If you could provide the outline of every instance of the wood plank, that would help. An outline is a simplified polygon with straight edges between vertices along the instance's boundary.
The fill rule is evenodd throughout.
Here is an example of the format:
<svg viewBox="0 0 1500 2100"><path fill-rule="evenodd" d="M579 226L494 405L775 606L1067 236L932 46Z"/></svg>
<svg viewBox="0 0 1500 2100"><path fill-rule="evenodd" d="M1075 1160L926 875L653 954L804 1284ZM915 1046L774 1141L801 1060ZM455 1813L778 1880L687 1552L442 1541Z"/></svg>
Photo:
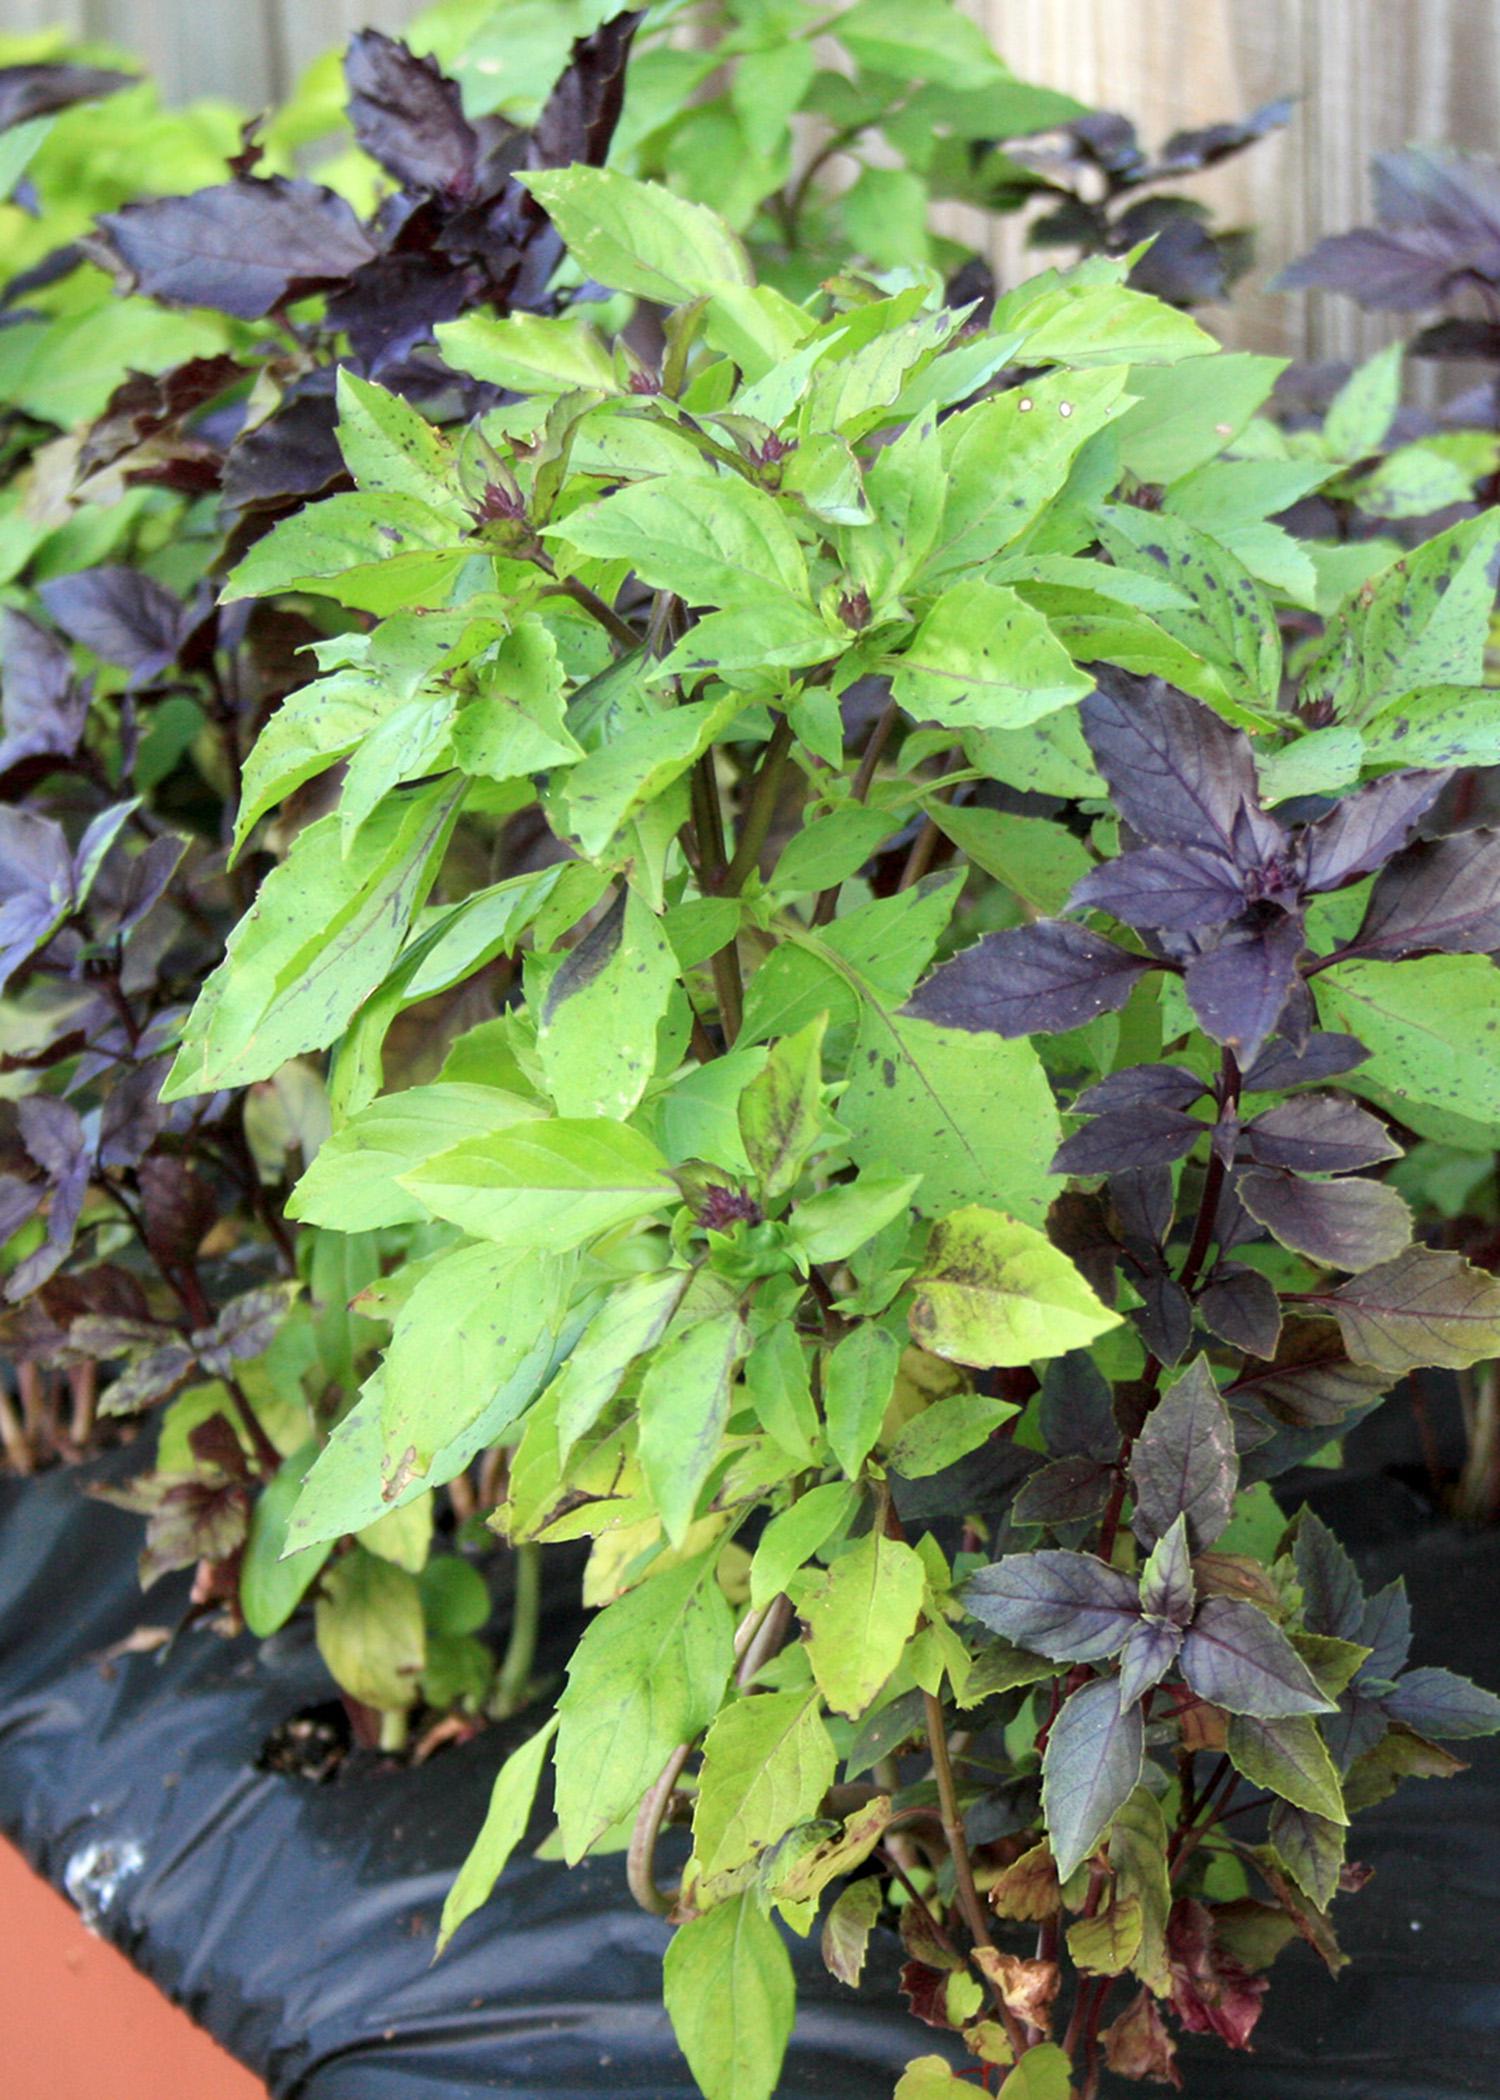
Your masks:
<svg viewBox="0 0 1500 2100"><path fill-rule="evenodd" d="M1126 7L1109 0L967 0L1016 74L1068 92L1094 106L1120 109L1136 122L1148 147L1158 146L1175 130L1240 115L1278 95L1298 92L1304 84L1299 0L1134 0ZM1183 184L1186 191L1212 207L1222 224L1260 228L1257 265L1229 307L1205 315L1235 346L1288 355L1303 354L1303 318L1297 306L1264 290L1269 277L1308 243L1305 168L1310 139L1305 121L1295 120L1289 130L1265 140L1234 161ZM1036 266L1036 251L1027 251L1015 220L998 225L990 251L1009 282Z"/></svg>

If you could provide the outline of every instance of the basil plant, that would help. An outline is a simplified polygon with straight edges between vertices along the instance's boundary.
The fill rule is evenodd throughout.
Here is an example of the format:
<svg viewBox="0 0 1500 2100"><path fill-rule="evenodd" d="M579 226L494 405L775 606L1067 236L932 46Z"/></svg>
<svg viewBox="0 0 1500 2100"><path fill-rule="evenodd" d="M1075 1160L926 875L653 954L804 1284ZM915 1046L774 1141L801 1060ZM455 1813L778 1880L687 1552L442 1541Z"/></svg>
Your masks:
<svg viewBox="0 0 1500 2100"><path fill-rule="evenodd" d="M496 403L448 433L371 378L339 374L336 434L351 485L287 516L240 555L223 600L292 600L318 619L317 675L286 697L244 762L240 847L280 812L283 850L182 1027L164 1098L194 1100L326 1053L332 1128L291 1197L291 1216L327 1234L381 1234L384 1269L359 1306L388 1336L377 1366L294 1488L287 1553L360 1533L489 1454L487 1521L516 1548L587 1541L586 1623L558 1699L510 1753L441 1925L445 1941L484 1900L548 1788L563 1858L619 1852L638 1901L669 1919L666 2007L706 2100L767 2100L794 2023L794 1941L856 1988L874 1935L899 1933L916 2033L899 2100L1093 2095L1103 2070L1174 2083L1180 2033L1247 2046L1277 1953L1298 1936L1339 1968L1330 1904L1362 1883L1348 1820L1403 1779L1458 1769L1445 1743L1500 1726L1500 1701L1439 1668L1411 1668L1401 1584L1369 1596L1326 1526L1276 1487L1419 1366L1464 1367L1500 1349L1500 1281L1427 1244L1389 1169L1413 1137L1484 1150L1500 1124L1500 835L1455 829L1451 771L1500 759L1500 698L1484 684L1500 517L1481 512L1341 591L1345 550L1300 542L1277 519L1339 465L1294 445L1265 413L1279 361L1221 352L1190 316L1125 283L1134 254L1038 275L977 316L924 268L836 276L801 301L755 280L739 238L707 208L610 169L578 165L519 177L568 248L572 275L660 320L608 341L588 306L440 323L441 355ZM423 1081L387 1088L387 1041L424 1028Z"/></svg>

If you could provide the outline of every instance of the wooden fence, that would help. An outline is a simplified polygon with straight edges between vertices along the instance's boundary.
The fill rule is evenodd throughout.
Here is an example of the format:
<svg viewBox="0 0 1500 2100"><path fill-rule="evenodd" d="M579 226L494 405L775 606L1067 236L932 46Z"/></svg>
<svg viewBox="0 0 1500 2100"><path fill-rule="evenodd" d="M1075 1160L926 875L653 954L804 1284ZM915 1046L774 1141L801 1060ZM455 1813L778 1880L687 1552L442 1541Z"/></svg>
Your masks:
<svg viewBox="0 0 1500 2100"><path fill-rule="evenodd" d="M1291 128L1195 186L1230 221L1259 227L1259 266L1229 313L1210 316L1235 345L1302 357L1353 358L1370 353L1394 332L1386 317L1364 314L1345 299L1274 296L1262 289L1272 274L1324 232L1346 228L1368 212L1370 155L1409 142L1440 143L1500 154L1500 0L967 0L1017 73L1133 115L1149 142L1179 127L1237 114L1282 93L1300 98ZM417 0L0 0L0 29L25 31L58 23L135 49L173 98L216 92L253 108L274 100L307 61L365 23L396 31L418 11ZM1013 275L1019 261L1019 231L1002 224L993 235L998 264Z"/></svg>

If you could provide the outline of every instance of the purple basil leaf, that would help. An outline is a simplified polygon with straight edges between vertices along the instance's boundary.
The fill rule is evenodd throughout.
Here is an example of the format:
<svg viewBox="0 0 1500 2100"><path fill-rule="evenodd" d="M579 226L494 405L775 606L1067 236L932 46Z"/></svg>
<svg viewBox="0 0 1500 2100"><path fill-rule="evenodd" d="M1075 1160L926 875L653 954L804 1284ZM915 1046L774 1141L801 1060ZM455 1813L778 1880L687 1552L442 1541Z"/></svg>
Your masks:
<svg viewBox="0 0 1500 2100"><path fill-rule="evenodd" d="M1212 1596L1201 1605L1184 1642L1180 1659L1182 1674L1199 1699L1229 1711L1268 1720L1303 1713L1336 1711L1335 1703L1324 1696L1294 1648L1269 1618L1248 1602Z"/></svg>
<svg viewBox="0 0 1500 2100"><path fill-rule="evenodd" d="M1346 953L1392 960L1438 952L1487 953L1500 949L1500 830L1478 829L1455 836L1419 842L1390 859L1377 879L1362 922Z"/></svg>
<svg viewBox="0 0 1500 2100"><path fill-rule="evenodd" d="M1045 919L1030 926L991 933L935 971L917 990L905 1009L908 1014L943 1026L1010 1037L1067 1031L1124 1006L1141 975L1157 966L1151 957L1137 955L1074 923Z"/></svg>
<svg viewBox="0 0 1500 2100"><path fill-rule="evenodd" d="M1048 1453L1055 1458L1082 1456L1095 1461L1111 1462L1119 1451L1120 1438L1114 1415L1111 1386L1085 1351L1075 1350L1046 1363L1038 1406L1038 1425Z"/></svg>
<svg viewBox="0 0 1500 2100"><path fill-rule="evenodd" d="M1233 1427L1205 1356L1200 1355L1154 1408L1134 1446L1130 1471L1135 1498L1134 1530L1143 1543L1154 1545L1181 1515L1185 1518L1189 1542L1195 1554L1210 1547L1228 1524L1239 1479Z"/></svg>
<svg viewBox="0 0 1500 2100"><path fill-rule="evenodd" d="M1031 1553L1007 1556L972 1575L960 1593L965 1609L988 1628L1052 1660L1096 1661L1116 1653L1141 1612L1136 1585L1129 1577L1093 1556L1054 1548Z"/></svg>
<svg viewBox="0 0 1500 2100"><path fill-rule="evenodd" d="M1143 1302L1133 1315L1136 1326L1149 1351L1167 1365L1174 1365L1186 1354L1192 1335L1192 1303L1181 1284L1162 1269L1156 1269L1134 1280Z"/></svg>
<svg viewBox="0 0 1500 2100"><path fill-rule="evenodd" d="M50 615L66 633L105 661L128 670L136 681L149 682L176 659L184 637L189 610L175 594L140 570L123 566L103 566L58 578L39 587L39 594Z"/></svg>
<svg viewBox="0 0 1500 2100"><path fill-rule="evenodd" d="M1062 1143L1051 1163L1051 1172L1070 1175L1109 1174L1129 1169L1164 1165L1186 1156L1210 1126L1183 1111L1154 1104L1096 1115L1088 1126Z"/></svg>
<svg viewBox="0 0 1500 2100"><path fill-rule="evenodd" d="M1098 1515L1105 1507L1113 1477L1110 1465L1081 1455L1058 1459L1029 1476L1018 1493L1013 1508L1013 1519L1019 1524L1042 1525L1053 1529Z"/></svg>
<svg viewBox="0 0 1500 2100"><path fill-rule="evenodd" d="M25 616L7 609L0 616L0 698L0 782L8 792L23 787L31 775L48 771L52 760L70 758L77 750L83 734L89 702L88 685L75 680L70 654L54 635Z"/></svg>
<svg viewBox="0 0 1500 2100"><path fill-rule="evenodd" d="M1122 1710L1135 1706L1162 1679L1178 1660L1184 1638L1184 1627L1163 1617L1147 1616L1132 1629L1120 1654L1118 1697Z"/></svg>
<svg viewBox="0 0 1500 2100"><path fill-rule="evenodd" d="M1175 1202L1171 1173L1166 1167L1124 1171L1110 1178L1108 1192L1123 1240L1137 1258L1145 1258L1163 1249L1174 1219Z"/></svg>
<svg viewBox="0 0 1500 2100"><path fill-rule="evenodd" d="M1109 786L1116 812L1131 829L1152 844L1199 848L1210 847L1235 860L1237 820L1257 807L1257 780L1249 740L1206 708L1158 679L1138 679L1122 673L1107 673L1099 688L1081 702L1080 720L1094 760Z"/></svg>
<svg viewBox="0 0 1500 2100"><path fill-rule="evenodd" d="M0 1173L0 1244L7 1240L33 1216L47 1197L46 1184L39 1180L27 1180L14 1174Z"/></svg>
<svg viewBox="0 0 1500 2100"><path fill-rule="evenodd" d="M1147 1105L1186 1109L1210 1090L1207 1082L1184 1066L1165 1064L1147 1064L1128 1067L1110 1075L1086 1089L1073 1102L1075 1112L1091 1114Z"/></svg>
<svg viewBox="0 0 1500 2100"><path fill-rule="evenodd" d="M1439 303L1453 280L1464 270L1445 241L1423 233L1389 234L1373 228L1362 228L1325 238L1273 280L1272 289L1286 291L1318 288L1346 293L1365 307L1397 311L1418 311Z"/></svg>
<svg viewBox="0 0 1500 2100"><path fill-rule="evenodd" d="M135 76L118 71L63 63L33 63L0 68L0 131L88 100L101 98L137 84Z"/></svg>
<svg viewBox="0 0 1500 2100"><path fill-rule="evenodd" d="M1393 1259L1411 1242L1412 1214L1398 1193L1384 1184L1361 1178L1324 1182L1310 1181L1281 1170L1246 1170L1237 1175L1236 1190L1247 1211L1268 1229L1280 1244L1324 1266L1357 1273Z"/></svg>
<svg viewBox="0 0 1500 2100"><path fill-rule="evenodd" d="M1140 930L1187 932L1224 925L1242 913L1246 902L1243 884L1232 863L1212 850L1187 846L1149 846L1129 851L1091 871L1076 885L1066 904L1069 910L1099 909Z"/></svg>
<svg viewBox="0 0 1500 2100"><path fill-rule="evenodd" d="M1246 117L1174 133L1165 143L1158 158L1158 171L1164 173L1185 173L1212 166L1290 123L1295 104L1290 97L1279 97L1261 105Z"/></svg>
<svg viewBox="0 0 1500 2100"><path fill-rule="evenodd" d="M286 392L279 407L233 442L226 456L223 477L223 507L226 512L277 510L295 506L349 479L336 440L336 413L332 369L315 370Z"/></svg>
<svg viewBox="0 0 1500 2100"><path fill-rule="evenodd" d="M174 1340L134 1358L116 1380L105 1389L100 1402L100 1413L108 1417L135 1413L172 1395L182 1387L197 1368L195 1351L183 1342Z"/></svg>
<svg viewBox="0 0 1500 2100"><path fill-rule="evenodd" d="M1310 1632L1347 1641L1359 1641L1366 1607L1364 1591L1353 1562L1331 1531L1312 1511L1304 1508L1297 1520L1293 1554L1303 1594L1303 1621Z"/></svg>
<svg viewBox="0 0 1500 2100"><path fill-rule="evenodd" d="M1296 1885L1318 1909L1326 1911L1338 1891L1340 1873L1344 1859L1345 1834L1343 1825L1279 1797L1271 1803L1267 1832L1272 1848ZM1235 1732L1254 1728L1276 1741L1275 1724L1256 1723L1240 1716Z"/></svg>
<svg viewBox="0 0 1500 2100"><path fill-rule="evenodd" d="M300 1285L294 1282L266 1285L241 1294L224 1307L200 1352L204 1365L222 1377L232 1361L247 1361L263 1354L272 1344L299 1292Z"/></svg>
<svg viewBox="0 0 1500 2100"><path fill-rule="evenodd" d="M483 297L483 280L477 268L463 268L441 255L399 250L384 253L351 276L344 287L327 301L328 324L347 333L354 352L371 377L379 377L430 339L437 323L452 320ZM338 471L340 462L334 456L323 462L331 474Z"/></svg>
<svg viewBox="0 0 1500 2100"><path fill-rule="evenodd" d="M402 185L419 190L444 192L456 198L467 196L473 188L479 145L477 133L464 117L458 84L446 78L431 59L417 57L405 44L367 28L352 37L344 62L350 122L360 146Z"/></svg>
<svg viewBox="0 0 1500 2100"><path fill-rule="evenodd" d="M1192 1618L1197 1598L1186 1517L1179 1516L1155 1544L1142 1571L1140 1582L1140 1600L1143 1611L1150 1616L1167 1621L1179 1628L1185 1628Z"/></svg>
<svg viewBox="0 0 1500 2100"><path fill-rule="evenodd" d="M1422 329L1408 343L1409 355L1438 359L1480 359L1491 362L1500 361L1500 323L1476 317L1454 316Z"/></svg>
<svg viewBox="0 0 1500 2100"><path fill-rule="evenodd" d="M1382 1371L1350 1361L1337 1329L1320 1321L1300 1320L1287 1323L1272 1364L1243 1371L1228 1390L1232 1399L1261 1401L1280 1423L1294 1429L1332 1428L1388 1391L1393 1379Z"/></svg>
<svg viewBox="0 0 1500 2100"><path fill-rule="evenodd" d="M1394 1142L1383 1122L1343 1095L1309 1092L1261 1113L1245 1126L1244 1135L1250 1153L1259 1164L1306 1173L1342 1173L1401 1157L1403 1148Z"/></svg>
<svg viewBox="0 0 1500 2100"><path fill-rule="evenodd" d="M72 858L62 826L27 809L0 805L0 992L17 969L47 943L72 907Z"/></svg>
<svg viewBox="0 0 1500 2100"><path fill-rule="evenodd" d="M1321 1032L1314 1032L1301 1050L1282 1038L1268 1044L1244 1076L1244 1092L1281 1092L1298 1085L1322 1081L1353 1069L1368 1060L1370 1052L1352 1036Z"/></svg>
<svg viewBox="0 0 1500 2100"><path fill-rule="evenodd" d="M1050 1732L1043 1762L1042 1804L1049 1840L1060 1879L1066 1881L1091 1854L1139 1782L1144 1762L1144 1721L1138 1704L1121 1710L1117 1681L1104 1677L1081 1686L1065 1701Z"/></svg>
<svg viewBox="0 0 1500 2100"><path fill-rule="evenodd" d="M1407 1662L1412 1638L1411 1609L1404 1582L1399 1577L1378 1591L1366 1604L1358 1636L1359 1644L1370 1649L1371 1653L1361 1668L1361 1674L1387 1681L1395 1679Z"/></svg>
<svg viewBox="0 0 1500 2100"><path fill-rule="evenodd" d="M1221 1264L1197 1296L1196 1307L1199 1316L1211 1333L1246 1353L1267 1360L1274 1358L1282 1328L1278 1294L1268 1279L1258 1271L1238 1264Z"/></svg>
<svg viewBox="0 0 1500 2100"><path fill-rule="evenodd" d="M73 857L72 886L75 903L80 906L87 900L110 852L138 805L134 800L112 805L97 814L86 827Z"/></svg>
<svg viewBox="0 0 1500 2100"><path fill-rule="evenodd" d="M186 195L128 204L100 220L135 289L169 303L207 307L244 319L258 319L289 301L337 283L373 258L376 251L347 203L328 189L299 179L242 177Z"/></svg>
<svg viewBox="0 0 1500 2100"><path fill-rule="evenodd" d="M1276 1027L1298 983L1297 964L1305 941L1301 919L1271 906L1261 906L1221 937L1214 947L1187 966L1183 987L1198 1023L1216 1041L1231 1049L1242 1064L1253 1060Z"/></svg>
<svg viewBox="0 0 1500 2100"><path fill-rule="evenodd" d="M1439 1668L1420 1668L1407 1672L1381 1702L1388 1717L1425 1737L1442 1740L1472 1739L1500 1732L1500 1697L1447 1670Z"/></svg>
<svg viewBox="0 0 1500 2100"><path fill-rule="evenodd" d="M1340 1696L1338 1713L1319 1724L1332 1758L1341 1775L1346 1776L1358 1760L1380 1744L1389 1732L1389 1724L1380 1704L1353 1691L1347 1691Z"/></svg>
<svg viewBox="0 0 1500 2100"><path fill-rule="evenodd" d="M527 165L534 167L561 167L575 163L603 166L623 107L627 61L635 34L644 17L644 10L620 12L573 42L567 67L557 81L535 124Z"/></svg>
<svg viewBox="0 0 1500 2100"><path fill-rule="evenodd" d="M1307 858L1305 886L1309 893L1335 890L1373 873L1405 844L1416 824L1437 799L1449 779L1449 773L1409 772L1393 774L1356 790L1303 833Z"/></svg>
<svg viewBox="0 0 1500 2100"><path fill-rule="evenodd" d="M116 917L114 930L121 933L128 932L146 916L160 900L187 851L187 839L165 832L149 842L145 848L128 861L112 902Z"/></svg>
<svg viewBox="0 0 1500 2100"><path fill-rule="evenodd" d="M15 1266L6 1282L5 1295L12 1302L22 1301L51 1277L70 1253L92 1170L82 1122L70 1105L54 1096L34 1095L21 1100L16 1111L25 1149L46 1174L50 1188L46 1235L41 1245Z"/></svg>
<svg viewBox="0 0 1500 2100"><path fill-rule="evenodd" d="M97 1154L100 1166L115 1169L139 1164L165 1122L166 1112L157 1099L171 1062L166 1058L156 1058L133 1068L111 1089L100 1112Z"/></svg>

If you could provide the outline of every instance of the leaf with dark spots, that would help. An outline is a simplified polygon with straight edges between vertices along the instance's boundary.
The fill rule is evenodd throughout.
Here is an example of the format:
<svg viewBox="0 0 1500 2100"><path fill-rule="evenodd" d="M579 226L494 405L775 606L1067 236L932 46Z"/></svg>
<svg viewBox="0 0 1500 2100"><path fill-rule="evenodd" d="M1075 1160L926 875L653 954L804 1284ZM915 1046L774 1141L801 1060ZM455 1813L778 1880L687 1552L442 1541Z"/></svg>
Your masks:
<svg viewBox="0 0 1500 2100"><path fill-rule="evenodd" d="M1332 1427L1387 1392L1392 1380L1382 1371L1352 1361L1334 1324L1303 1319L1287 1322L1271 1364L1244 1369L1226 1391L1231 1399L1259 1400L1277 1420L1294 1429Z"/></svg>
<svg viewBox="0 0 1500 2100"><path fill-rule="evenodd" d="M1109 1465L1085 1456L1074 1456L1057 1459L1028 1477L1013 1503L1014 1522L1055 1528L1097 1516L1105 1506L1113 1475Z"/></svg>
<svg viewBox="0 0 1500 2100"><path fill-rule="evenodd" d="M1124 1006L1141 975L1157 966L1152 957L1138 955L1073 923L1045 919L1025 927L988 934L933 973L908 1002L905 1011L918 1018L969 1031L991 1031L1006 1037L1066 1031Z"/></svg>
<svg viewBox="0 0 1500 2100"><path fill-rule="evenodd" d="M1046 1363L1038 1407L1038 1424L1047 1450L1055 1459L1080 1455L1096 1461L1111 1462L1119 1449L1119 1435L1114 1416L1110 1385L1087 1352L1076 1350Z"/></svg>
<svg viewBox="0 0 1500 2100"><path fill-rule="evenodd" d="M1279 1297L1269 1279L1258 1271L1240 1264L1226 1263L1219 1266L1195 1298L1198 1315L1212 1334L1250 1355L1269 1360L1274 1357L1282 1330Z"/></svg>
<svg viewBox="0 0 1500 2100"><path fill-rule="evenodd" d="M1490 953L1500 948L1500 830L1479 829L1458 835L1416 843L1390 860L1378 876L1363 920L1345 953L1391 960L1433 953Z"/></svg>
<svg viewBox="0 0 1500 2100"><path fill-rule="evenodd" d="M1180 1661L1184 1678L1203 1701L1231 1712L1269 1720L1304 1713L1335 1711L1335 1703L1326 1699L1295 1649L1270 1619L1252 1605L1235 1599L1211 1596L1201 1605L1183 1644Z"/></svg>
<svg viewBox="0 0 1500 2100"><path fill-rule="evenodd" d="M1166 1064L1144 1064L1125 1067L1090 1086L1074 1100L1074 1112L1096 1115L1103 1112L1147 1105L1186 1109L1210 1090L1207 1082L1185 1066Z"/></svg>
<svg viewBox="0 0 1500 2100"><path fill-rule="evenodd" d="M1149 1105L1096 1115L1087 1127L1065 1141L1052 1160L1052 1172L1075 1175L1106 1174L1128 1169L1168 1164L1187 1155L1209 1126L1180 1109Z"/></svg>
<svg viewBox="0 0 1500 2100"><path fill-rule="evenodd" d="M54 635L26 616L7 608L0 619L0 788L14 794L77 752L84 730L90 698L88 685L75 679L70 654Z"/></svg>
<svg viewBox="0 0 1500 2100"><path fill-rule="evenodd" d="M1064 1702L1050 1732L1043 1761L1042 1807L1059 1880L1065 1882L1092 1853L1139 1783L1144 1759L1144 1721L1138 1704L1122 1709L1116 1680L1102 1677L1080 1687Z"/></svg>
<svg viewBox="0 0 1500 2100"><path fill-rule="evenodd" d="M1394 1376L1418 1367L1465 1368L1500 1351L1500 1279L1468 1264L1460 1254L1415 1245L1318 1298L1337 1318L1350 1357Z"/></svg>
<svg viewBox="0 0 1500 2100"><path fill-rule="evenodd" d="M1185 1519L1188 1541L1194 1553L1208 1549L1228 1524L1239 1480L1233 1425L1205 1357L1200 1355L1153 1409L1135 1445L1129 1470L1136 1503L1133 1526L1141 1541L1153 1546L1181 1516Z"/></svg>
<svg viewBox="0 0 1500 2100"><path fill-rule="evenodd" d="M1247 1093L1284 1091L1298 1085L1320 1082L1348 1071L1367 1061L1371 1053L1352 1036L1315 1030L1300 1049L1283 1038L1269 1043L1245 1074L1243 1086Z"/></svg>
<svg viewBox="0 0 1500 2100"><path fill-rule="evenodd" d="M1150 846L1129 851L1095 869L1075 886L1066 906L1069 910L1100 909L1138 929L1185 932L1226 924L1244 911L1246 900L1244 885L1232 862L1217 852L1203 848Z"/></svg>
<svg viewBox="0 0 1500 2100"><path fill-rule="evenodd" d="M1305 887L1309 894L1334 890L1374 873L1406 842L1417 823L1439 797L1449 777L1448 773L1409 772L1390 775L1354 791L1305 830L1306 870Z"/></svg>
<svg viewBox="0 0 1500 2100"><path fill-rule="evenodd" d="M1184 1638L1184 1627L1164 1617L1152 1615L1143 1618L1131 1631L1121 1652L1118 1694L1122 1710L1135 1705L1164 1677L1177 1661Z"/></svg>
<svg viewBox="0 0 1500 2100"><path fill-rule="evenodd" d="M1128 1576L1093 1556L1054 1548L1031 1553L1008 1556L974 1573L959 1593L966 1610L988 1628L1052 1660L1098 1661L1117 1652L1141 1611L1136 1585Z"/></svg>
<svg viewBox="0 0 1500 2100"><path fill-rule="evenodd" d="M1413 1222L1410 1210L1395 1189L1367 1179L1315 1182L1281 1170L1254 1169L1240 1172L1235 1183L1240 1202L1281 1244L1324 1266L1357 1272L1391 1260L1410 1242Z"/></svg>
<svg viewBox="0 0 1500 2100"><path fill-rule="evenodd" d="M1143 679L1111 672L1080 705L1081 725L1099 771L1107 781L1117 813L1140 837L1155 844L1214 848L1234 860L1237 821L1245 811L1257 809L1257 780L1249 740L1206 708L1157 678Z"/></svg>
<svg viewBox="0 0 1500 2100"><path fill-rule="evenodd" d="M184 196L138 201L99 221L136 289L171 304L203 306L244 319L258 319L290 301L340 282L377 252L347 203L325 187L296 179L243 177Z"/></svg>
<svg viewBox="0 0 1500 2100"><path fill-rule="evenodd" d="M1244 1126L1244 1139L1253 1158L1261 1164L1306 1173L1342 1173L1401 1157L1402 1150L1379 1119L1345 1096L1325 1093L1305 1093L1258 1115Z"/></svg>
<svg viewBox="0 0 1500 2100"><path fill-rule="evenodd" d="M344 61L349 120L360 146L401 184L417 190L442 191L456 198L466 197L473 188L479 148L478 135L464 116L459 88L428 58L419 58L406 44L367 28L352 37Z"/></svg>
<svg viewBox="0 0 1500 2100"><path fill-rule="evenodd" d="M77 572L42 584L38 592L51 617L73 639L107 662L128 670L136 681L149 682L176 659L185 634L190 611L174 593L139 569L114 564Z"/></svg>
<svg viewBox="0 0 1500 2100"><path fill-rule="evenodd" d="M1424 1667L1405 1673L1381 1703L1387 1716L1418 1734L1440 1740L1467 1740L1500 1733L1500 1697L1445 1669Z"/></svg>
<svg viewBox="0 0 1500 2100"><path fill-rule="evenodd" d="M1211 949L1188 964L1183 985L1194 1015L1207 1034L1233 1051L1242 1064L1253 1060L1280 1020L1299 982L1297 966L1305 938L1301 917L1268 905L1257 907L1223 935Z"/></svg>
<svg viewBox="0 0 1500 2100"><path fill-rule="evenodd" d="M120 71L63 63L32 63L0 68L0 132L86 101L100 99L137 84L135 76Z"/></svg>
<svg viewBox="0 0 1500 2100"><path fill-rule="evenodd" d="M618 952L624 927L628 896L628 889L622 884L609 908L576 946L568 952L549 984L542 1005L540 1019L544 1028L568 1000L585 989L607 968Z"/></svg>

